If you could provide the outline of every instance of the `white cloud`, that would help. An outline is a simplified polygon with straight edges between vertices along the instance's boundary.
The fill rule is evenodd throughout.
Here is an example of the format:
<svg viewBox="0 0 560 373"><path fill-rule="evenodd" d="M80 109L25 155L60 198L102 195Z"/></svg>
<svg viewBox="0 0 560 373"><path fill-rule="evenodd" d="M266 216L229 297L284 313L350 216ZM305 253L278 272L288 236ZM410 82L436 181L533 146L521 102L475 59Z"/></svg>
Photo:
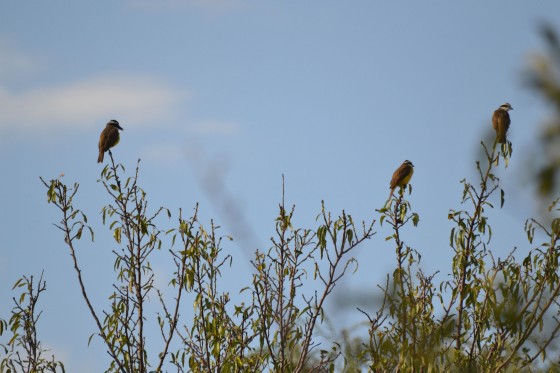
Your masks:
<svg viewBox="0 0 560 373"><path fill-rule="evenodd" d="M111 118L123 119L135 125L156 125L175 116L178 104L189 97L188 93L170 87L161 81L147 76L110 75L106 76L91 77L71 84L47 87L38 87L27 91L19 92L12 91L0 86L0 128L46 130L63 127L82 128L97 126Z"/></svg>
<svg viewBox="0 0 560 373"><path fill-rule="evenodd" d="M115 73L86 77L73 82L19 89L8 83L7 80L20 77L26 79L44 67L33 58L19 49L7 38L0 34L0 109L0 130L30 133L40 136L54 129L67 128L74 130L85 130L96 128L110 119L118 119L126 129L131 125L135 127L147 127L156 126L160 128L162 124L183 122L180 117L180 112L192 95L187 90L174 87L162 80L149 75L135 74L137 75ZM231 135L239 132L239 126L232 122L207 119L183 127L192 133L203 135ZM148 151L149 156L154 158L179 159L184 156L178 149L165 147ZM202 5L202 0L161 0L168 6ZM219 7L228 0L208 0L214 6Z"/></svg>

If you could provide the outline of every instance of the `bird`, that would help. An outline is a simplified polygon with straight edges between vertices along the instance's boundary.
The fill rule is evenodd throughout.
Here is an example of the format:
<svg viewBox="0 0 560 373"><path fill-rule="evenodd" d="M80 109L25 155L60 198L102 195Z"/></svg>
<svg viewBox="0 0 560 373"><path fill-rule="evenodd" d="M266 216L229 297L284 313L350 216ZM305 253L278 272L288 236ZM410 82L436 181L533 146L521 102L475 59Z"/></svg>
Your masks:
<svg viewBox="0 0 560 373"><path fill-rule="evenodd" d="M394 190L397 186L404 187L408 184L414 172L414 166L411 161L405 160L397 169L393 174L390 184L390 188L391 190L390 194L389 199L393 196Z"/></svg>
<svg viewBox="0 0 560 373"><path fill-rule="evenodd" d="M99 142L99 153L97 162L102 164L104 157L104 153L111 148L118 144L120 139L119 130L123 130L118 121L113 119L109 121L103 131L101 132Z"/></svg>
<svg viewBox="0 0 560 373"><path fill-rule="evenodd" d="M512 106L508 103L503 103L499 108L495 110L492 117L492 121L493 127L496 132L497 138L498 143L506 143L506 136L511 122L510 117L508 111L513 110Z"/></svg>

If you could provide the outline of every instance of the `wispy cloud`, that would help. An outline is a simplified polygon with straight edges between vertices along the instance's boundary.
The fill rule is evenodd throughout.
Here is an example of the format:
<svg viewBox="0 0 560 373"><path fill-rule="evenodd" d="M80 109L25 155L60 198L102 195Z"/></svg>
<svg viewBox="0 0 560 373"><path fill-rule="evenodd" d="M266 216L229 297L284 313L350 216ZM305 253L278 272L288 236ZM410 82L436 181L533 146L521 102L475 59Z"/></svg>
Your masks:
<svg viewBox="0 0 560 373"><path fill-rule="evenodd" d="M22 129L47 130L61 127L88 128L113 117L122 118L137 125L148 126L173 118L178 109L178 104L188 99L189 93L171 87L160 80L148 76L112 75L91 77L72 83L55 86L39 87L24 92L12 91L0 85L0 129L9 127Z"/></svg>
<svg viewBox="0 0 560 373"><path fill-rule="evenodd" d="M47 85L32 85L22 89L7 81L16 78L27 79L38 71L47 68L39 60L25 53L6 37L0 34L0 109L0 129L17 133L22 132L39 136L54 129L70 128L74 131L96 129L103 123L112 118L118 119L128 129L130 124L136 127L161 127L164 122L168 126L179 123L185 123L184 113L186 105L192 95L187 89L178 88L159 78L145 74L112 73L86 77L70 82L64 82ZM204 119L181 127L192 134L218 136L236 134L241 130L237 124L224 120ZM153 158L179 159L185 156L180 150L166 146L148 151L148 155ZM184 0L162 0L165 3L181 5ZM185 0L189 3L196 3L200 0ZM223 0L209 0L213 3L219 3Z"/></svg>

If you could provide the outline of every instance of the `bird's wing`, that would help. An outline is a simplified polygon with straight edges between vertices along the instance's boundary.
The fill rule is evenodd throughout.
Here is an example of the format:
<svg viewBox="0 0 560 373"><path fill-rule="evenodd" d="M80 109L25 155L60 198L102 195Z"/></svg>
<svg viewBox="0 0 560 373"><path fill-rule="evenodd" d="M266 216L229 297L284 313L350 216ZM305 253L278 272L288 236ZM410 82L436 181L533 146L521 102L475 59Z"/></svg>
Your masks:
<svg viewBox="0 0 560 373"><path fill-rule="evenodd" d="M403 163L394 173L391 180L390 184L390 188L393 189L405 178L409 175L412 170L409 166Z"/></svg>
<svg viewBox="0 0 560 373"><path fill-rule="evenodd" d="M100 152L103 152L107 150L106 148L106 144L108 136L108 127L105 127L100 135L98 147Z"/></svg>
<svg viewBox="0 0 560 373"><path fill-rule="evenodd" d="M115 127L111 126L107 126L103 131L100 137L99 148L99 150L104 152L111 148L113 146L118 142L118 131Z"/></svg>
<svg viewBox="0 0 560 373"><path fill-rule="evenodd" d="M509 126L510 122L509 114L504 110L499 109L494 112L492 120L493 124L493 129L498 130L500 125L504 126L507 128Z"/></svg>
<svg viewBox="0 0 560 373"><path fill-rule="evenodd" d="M498 130L498 126L499 114L498 115L499 110L495 110L492 117L492 124L494 129L497 130Z"/></svg>

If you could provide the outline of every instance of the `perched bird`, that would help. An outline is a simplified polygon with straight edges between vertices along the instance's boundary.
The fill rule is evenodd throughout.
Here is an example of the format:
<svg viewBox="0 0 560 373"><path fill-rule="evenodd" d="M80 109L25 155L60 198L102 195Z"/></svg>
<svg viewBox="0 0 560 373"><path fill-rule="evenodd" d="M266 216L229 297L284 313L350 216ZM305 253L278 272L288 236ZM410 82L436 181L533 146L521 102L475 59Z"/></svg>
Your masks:
<svg viewBox="0 0 560 373"><path fill-rule="evenodd" d="M506 104L501 105L498 109L494 111L492 119L493 128L495 129L497 137L497 141L500 143L506 143L506 136L511 122L510 117L508 111L513 110L512 106L508 103L504 103Z"/></svg>
<svg viewBox="0 0 560 373"><path fill-rule="evenodd" d="M111 148L118 144L120 139L119 130L124 130L119 124L117 120L110 120L102 132L100 136L99 143L99 150L98 163L102 163L104 158L104 153Z"/></svg>
<svg viewBox="0 0 560 373"><path fill-rule="evenodd" d="M389 198L389 199L393 196L394 190L397 186L404 187L408 184L414 172L414 165L409 160L405 160L394 173L391 180L390 185L391 192Z"/></svg>

